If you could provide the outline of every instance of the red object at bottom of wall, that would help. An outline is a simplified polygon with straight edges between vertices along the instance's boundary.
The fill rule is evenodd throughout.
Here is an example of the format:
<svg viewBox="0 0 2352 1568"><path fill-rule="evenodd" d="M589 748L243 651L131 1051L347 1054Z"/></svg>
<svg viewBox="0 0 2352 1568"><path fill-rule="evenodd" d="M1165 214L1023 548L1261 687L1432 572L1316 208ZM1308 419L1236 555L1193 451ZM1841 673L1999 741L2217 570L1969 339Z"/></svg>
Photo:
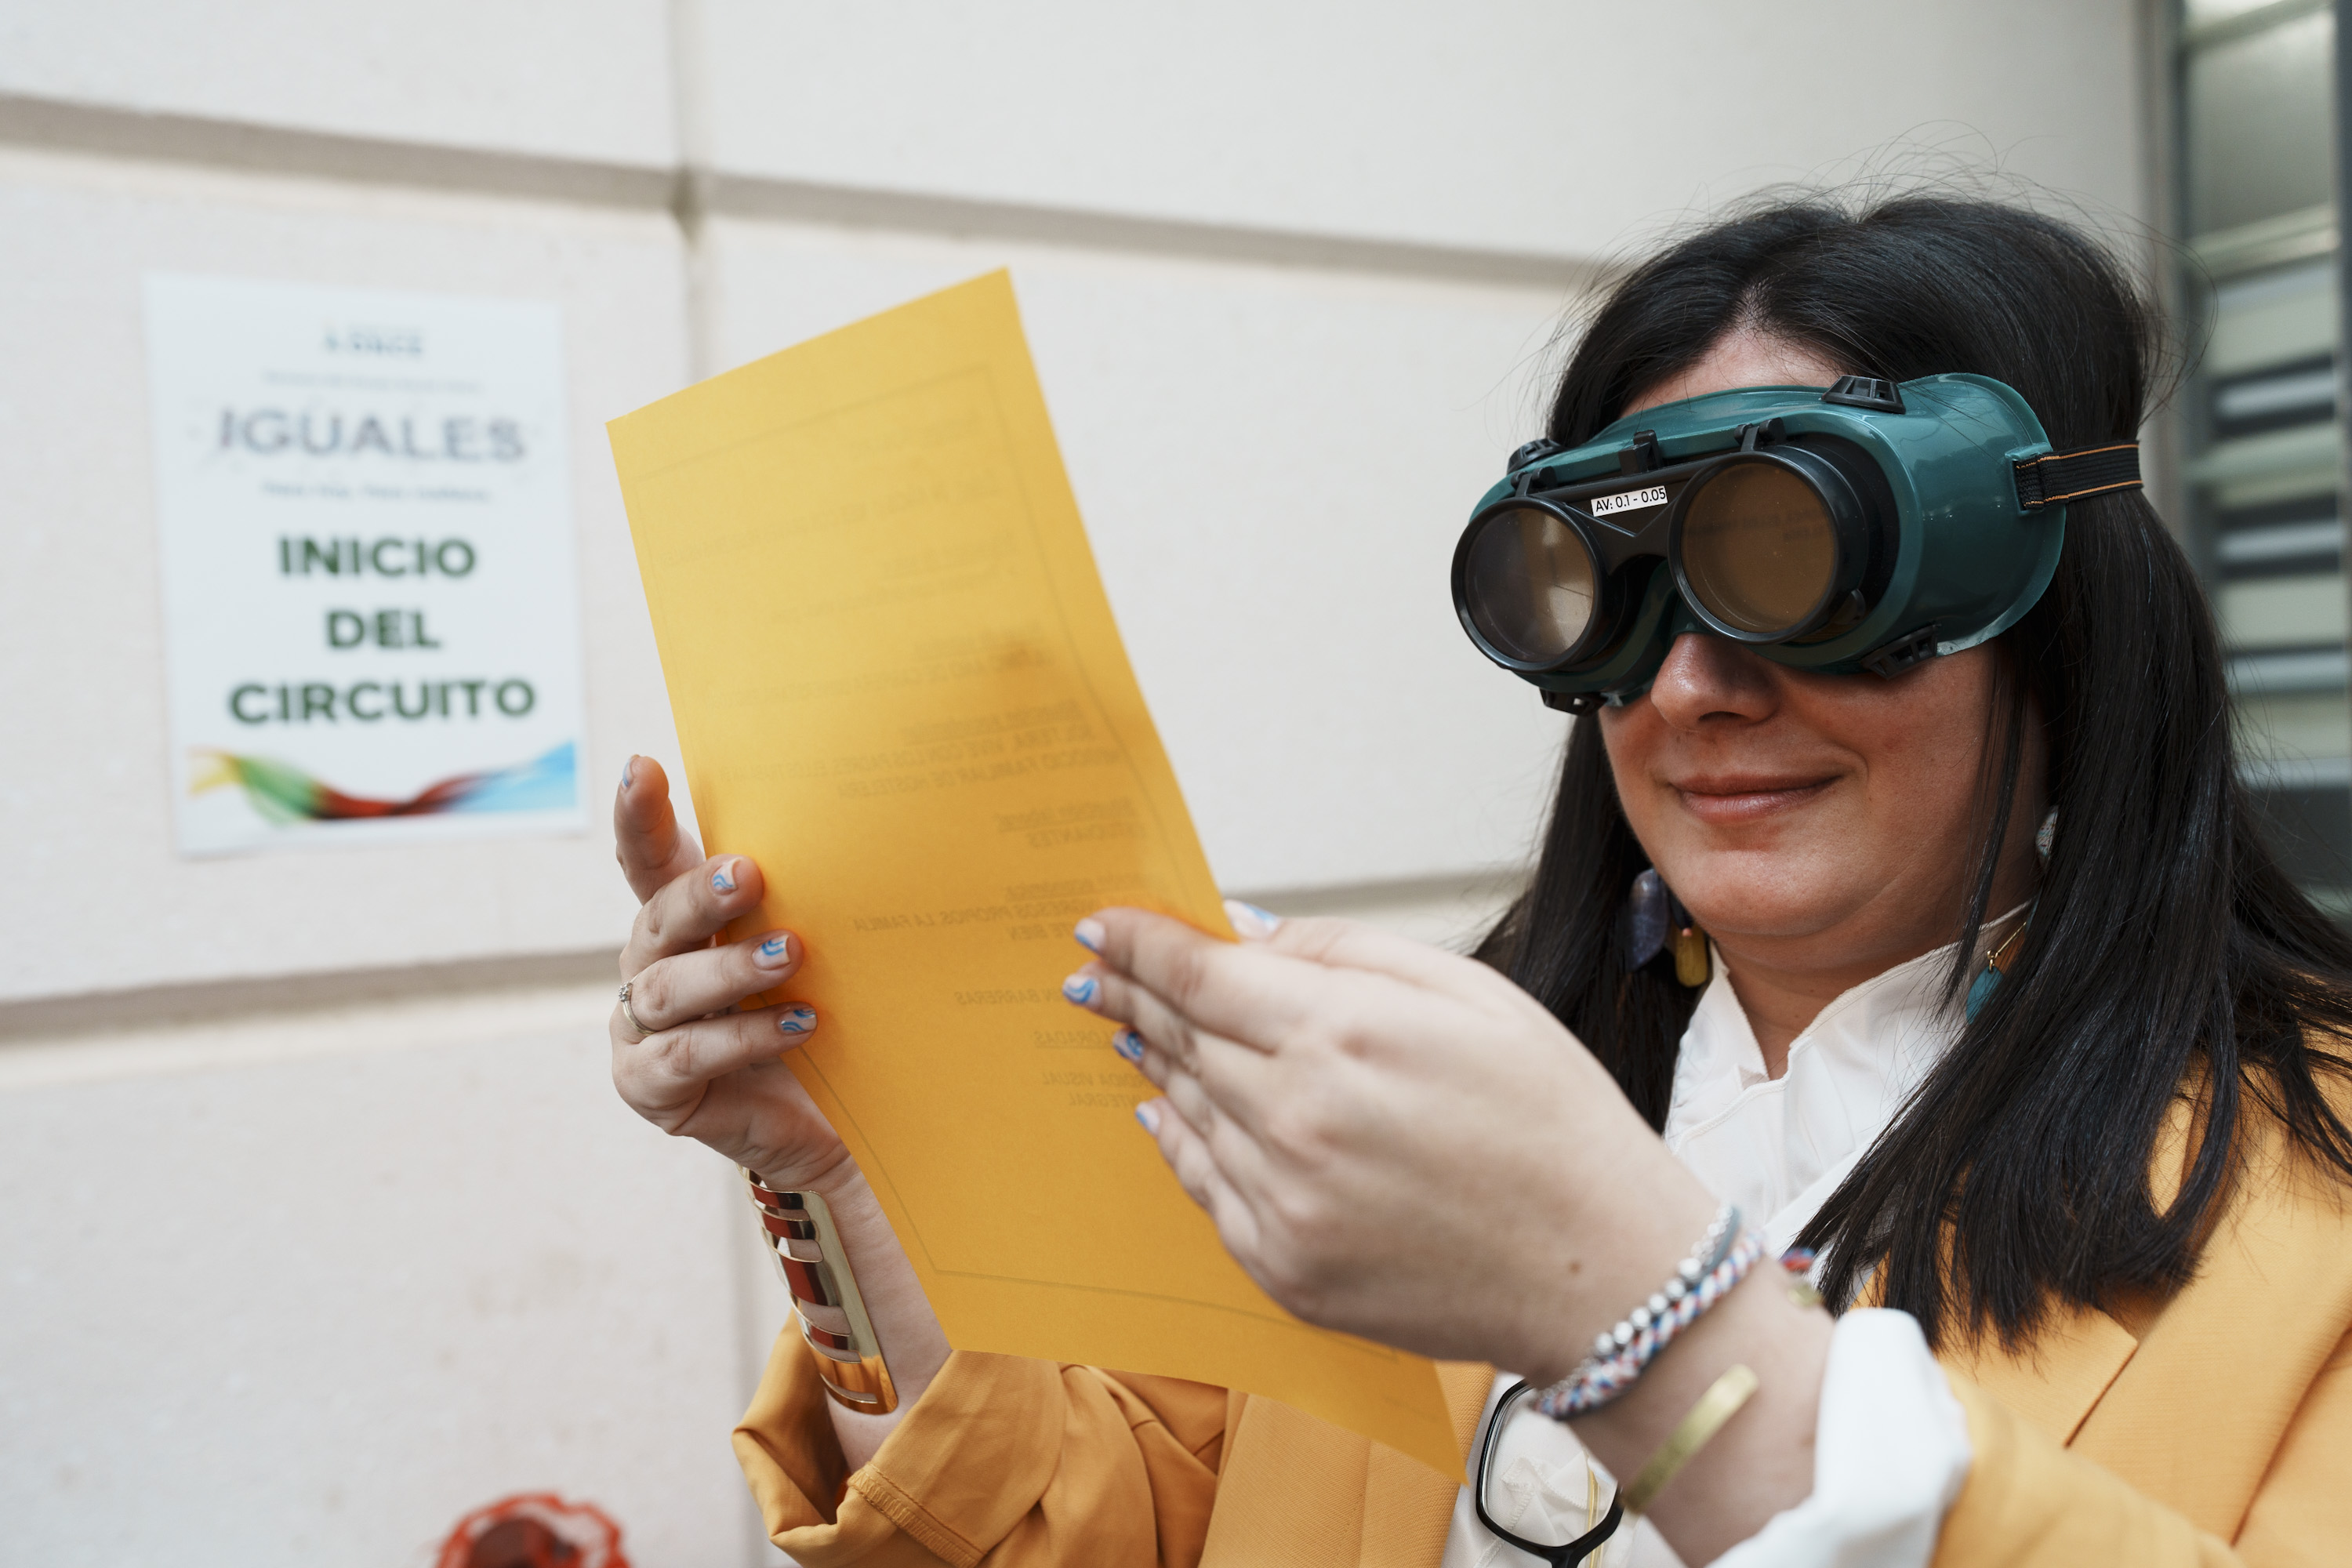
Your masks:
<svg viewBox="0 0 2352 1568"><path fill-rule="evenodd" d="M567 1502L551 1492L514 1495L472 1511L460 1520L443 1542L435 1568L631 1568L622 1547L619 1525L591 1503Z"/></svg>

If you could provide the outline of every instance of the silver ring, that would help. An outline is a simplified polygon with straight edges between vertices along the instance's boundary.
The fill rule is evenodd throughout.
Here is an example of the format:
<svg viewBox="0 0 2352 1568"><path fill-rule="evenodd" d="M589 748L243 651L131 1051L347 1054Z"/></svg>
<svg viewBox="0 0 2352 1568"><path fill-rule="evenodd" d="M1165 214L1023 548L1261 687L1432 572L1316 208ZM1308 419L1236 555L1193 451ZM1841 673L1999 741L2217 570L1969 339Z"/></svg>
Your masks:
<svg viewBox="0 0 2352 1568"><path fill-rule="evenodd" d="M632 981L623 983L618 994L618 1006L623 1018L642 1038L649 1037L656 1031L642 1024L635 1015L631 1005Z"/></svg>

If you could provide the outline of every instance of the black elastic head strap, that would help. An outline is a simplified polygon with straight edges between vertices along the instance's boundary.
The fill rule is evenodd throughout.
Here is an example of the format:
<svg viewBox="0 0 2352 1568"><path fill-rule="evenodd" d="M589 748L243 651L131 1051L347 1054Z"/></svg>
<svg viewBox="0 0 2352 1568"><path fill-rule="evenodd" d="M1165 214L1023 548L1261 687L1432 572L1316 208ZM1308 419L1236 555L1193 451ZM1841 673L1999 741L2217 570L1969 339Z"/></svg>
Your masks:
<svg viewBox="0 0 2352 1568"><path fill-rule="evenodd" d="M2021 506L2030 510L2111 491L2139 488L2142 484L2137 443L2122 443L2063 453L2053 453L2013 465Z"/></svg>

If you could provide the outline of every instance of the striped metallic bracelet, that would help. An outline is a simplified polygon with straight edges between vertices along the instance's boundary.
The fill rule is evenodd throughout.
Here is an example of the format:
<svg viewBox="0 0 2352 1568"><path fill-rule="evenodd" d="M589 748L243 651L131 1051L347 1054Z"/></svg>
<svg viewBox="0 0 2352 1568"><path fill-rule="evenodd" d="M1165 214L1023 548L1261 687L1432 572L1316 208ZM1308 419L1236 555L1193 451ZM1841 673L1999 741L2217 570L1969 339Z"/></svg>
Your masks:
<svg viewBox="0 0 2352 1568"><path fill-rule="evenodd" d="M1746 1277L1764 1254L1761 1237L1739 1229L1740 1215L1737 1207L1727 1204L1668 1281L1612 1329L1597 1337L1593 1351L1567 1378L1538 1394L1535 1407L1552 1418L1567 1419L1595 1412L1624 1394L1671 1342Z"/></svg>
<svg viewBox="0 0 2352 1568"><path fill-rule="evenodd" d="M846 1408L866 1414L886 1414L897 1409L898 1396L829 1210L823 1198L813 1192L776 1191L746 1168L741 1172L761 1219L763 1236L792 1297L795 1319L829 1395Z"/></svg>

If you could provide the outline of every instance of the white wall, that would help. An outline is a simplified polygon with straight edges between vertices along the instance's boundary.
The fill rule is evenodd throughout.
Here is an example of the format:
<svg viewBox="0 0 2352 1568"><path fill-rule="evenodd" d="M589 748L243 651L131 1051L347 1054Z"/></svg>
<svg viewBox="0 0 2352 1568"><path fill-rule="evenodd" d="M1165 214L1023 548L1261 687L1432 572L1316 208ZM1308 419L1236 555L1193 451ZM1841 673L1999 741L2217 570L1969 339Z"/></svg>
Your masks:
<svg viewBox="0 0 2352 1568"><path fill-rule="evenodd" d="M534 990L473 1009L412 1003L195 1030L163 1030L16 1054L0 1090L0 1212L9 1260L0 1291L0 1516L11 1521L0 1562L47 1568L120 1568L130 1563L410 1563L436 1532L491 1498L544 1489L592 1499L625 1523L635 1561L644 1564L741 1562L754 1542L727 1445L746 1375L736 1336L731 1173L649 1138L602 1079L603 991Z"/></svg>
<svg viewBox="0 0 2352 1568"><path fill-rule="evenodd" d="M2131 134L2137 62L2131 5L2112 1L1886 5L1881 0L1808 0L1797 5L1733 5L1718 0L1491 0L1469 5L1226 0L1147 9L1048 0L1016 6L944 7L899 0L834 7L713 0L699 9L709 157L721 171L823 184L1504 253L1587 258L1622 246L1629 232L1768 181L1804 176L1920 128L1973 129L2038 180L2136 207L2139 163Z"/></svg>
<svg viewBox="0 0 2352 1568"><path fill-rule="evenodd" d="M1576 286L1645 237L1769 181L1932 163L1942 147L2127 223L2143 209L2138 3L1486 4L950 7L766 0L422 0L391 10L252 0L0 2L0 884L16 890L0 954L0 1563L411 1563L466 1509L514 1489L557 1489L612 1510L641 1565L761 1561L724 1436L783 1301L755 1270L723 1171L632 1121L604 1085L601 1024L627 908L604 837L181 860L171 845L139 276L151 268L548 299L565 309L593 800L631 750L676 756L601 424L694 379L948 282L1010 264L1063 446L1121 626L1223 881L1286 908L1349 910L1439 939L1464 936L1503 891L1538 812L1562 724L1469 650L1446 604L1444 564L1469 502L1535 426L1554 338Z"/></svg>
<svg viewBox="0 0 2352 1568"><path fill-rule="evenodd" d="M10 727L26 751L0 784L13 822L39 825L0 844L0 875L46 889L44 914L16 931L0 961L0 998L586 948L611 943L633 905L602 858L576 839L310 852L204 860L176 858L172 841L150 461L140 277L154 269L556 299L564 308L590 716L588 777L614 780L629 750L668 745L667 710L601 420L685 381L683 247L667 215L338 186L317 181L194 174L139 164L0 150L0 429L7 429L7 500L16 567L0 586L0 654ZM135 909L146 939L132 947L89 940Z"/></svg>
<svg viewBox="0 0 2352 1568"><path fill-rule="evenodd" d="M667 9L656 0L407 0L396 6L314 4L300 0L200 0L184 5L138 0L79 0L71 5L16 0L0 10L0 91L121 111L196 116L228 124L297 130L387 142L593 161L662 171L677 162L677 117Z"/></svg>

